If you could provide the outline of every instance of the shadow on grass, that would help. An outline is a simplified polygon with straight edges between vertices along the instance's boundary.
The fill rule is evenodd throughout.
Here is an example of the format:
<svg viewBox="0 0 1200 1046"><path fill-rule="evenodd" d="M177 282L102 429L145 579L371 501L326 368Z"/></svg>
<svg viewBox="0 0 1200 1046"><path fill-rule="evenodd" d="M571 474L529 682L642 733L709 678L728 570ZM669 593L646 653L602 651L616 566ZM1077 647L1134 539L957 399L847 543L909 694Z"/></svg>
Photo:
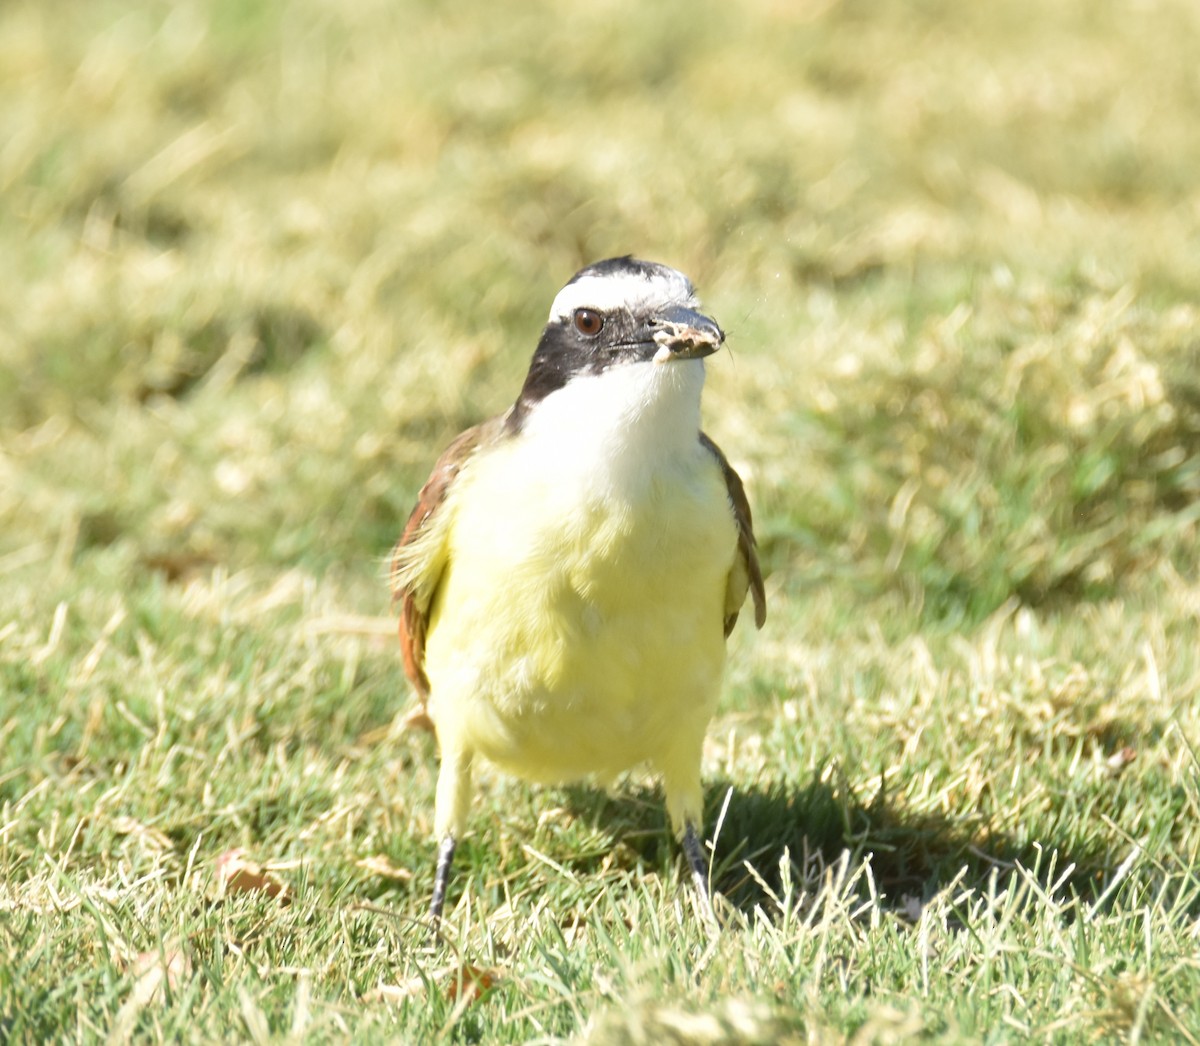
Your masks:
<svg viewBox="0 0 1200 1046"><path fill-rule="evenodd" d="M900 908L908 897L928 900L966 868L961 885L983 889L996 872L1003 882L1019 864L1042 880L1054 879L1058 894L1093 901L1100 893L1112 864L1108 854L1061 839L1018 840L990 826L984 814L965 812L960 819L902 809L881 792L865 800L817 775L806 785L778 783L745 787L726 781L709 782L705 834L710 840L717 830L712 876L713 886L740 910L773 909L771 894L781 894L783 870L790 863L794 882L803 882L811 860L830 865L848 850L852 868L870 856L873 879L885 902ZM580 787L568 789L569 803L580 816L593 818L614 836L614 845L626 849L647 865L669 869L682 859L666 825L660 793L646 787L615 798Z"/></svg>

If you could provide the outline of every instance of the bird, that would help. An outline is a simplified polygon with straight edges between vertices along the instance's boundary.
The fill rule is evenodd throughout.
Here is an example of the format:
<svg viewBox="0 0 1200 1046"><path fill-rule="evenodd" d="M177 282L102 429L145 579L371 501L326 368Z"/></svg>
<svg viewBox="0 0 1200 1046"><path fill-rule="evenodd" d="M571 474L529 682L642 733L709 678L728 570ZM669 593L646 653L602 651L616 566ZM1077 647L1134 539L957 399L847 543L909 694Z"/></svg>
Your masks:
<svg viewBox="0 0 1200 1046"><path fill-rule="evenodd" d="M701 310L692 282L675 268L626 255L595 262L578 271L556 295L517 398L508 410L459 434L437 460L393 551L389 572L405 671L440 747L433 827L439 848L428 918L436 929L442 917L456 847L467 829L475 764L481 759L517 778L546 785L588 780L608 787L624 772L645 764L660 777L669 821L684 851L704 911L712 911L699 832L702 828L701 748L720 693L726 642L749 593L757 628L766 622L766 599L748 500L741 478L700 424L706 359L726 342L723 329Z"/></svg>

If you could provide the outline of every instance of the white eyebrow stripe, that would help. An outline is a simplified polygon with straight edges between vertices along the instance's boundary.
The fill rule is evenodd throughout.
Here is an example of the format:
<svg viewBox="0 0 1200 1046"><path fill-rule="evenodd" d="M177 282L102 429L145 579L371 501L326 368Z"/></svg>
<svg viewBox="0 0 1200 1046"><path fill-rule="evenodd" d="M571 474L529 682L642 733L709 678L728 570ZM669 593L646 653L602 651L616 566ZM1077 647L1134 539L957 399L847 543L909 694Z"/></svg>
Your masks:
<svg viewBox="0 0 1200 1046"><path fill-rule="evenodd" d="M590 308L605 312L620 308L628 308L635 311L651 306L676 305L694 307L698 305L687 278L671 269L663 274L648 278L639 274L630 274L581 277L563 288L556 297L551 307L549 318L551 322L564 318L580 308Z"/></svg>

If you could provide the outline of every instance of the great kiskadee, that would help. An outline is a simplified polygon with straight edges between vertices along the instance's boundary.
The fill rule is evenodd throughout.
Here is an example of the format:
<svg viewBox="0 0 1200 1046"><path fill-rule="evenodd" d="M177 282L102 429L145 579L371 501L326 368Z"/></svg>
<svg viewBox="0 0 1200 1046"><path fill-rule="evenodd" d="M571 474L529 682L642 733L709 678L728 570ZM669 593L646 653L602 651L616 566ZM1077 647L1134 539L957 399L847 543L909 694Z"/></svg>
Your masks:
<svg viewBox="0 0 1200 1046"><path fill-rule="evenodd" d="M520 394L510 410L462 433L438 459L394 552L389 580L401 607L400 635L406 673L436 730L441 752L434 826L440 844L430 916L436 926L442 912L455 847L466 827L476 757L526 780L549 783L591 778L604 783L642 763L661 775L669 818L683 845L701 900L708 907L706 864L696 831L702 823L701 755L704 736L717 702L728 636L750 591L758 627L765 621L765 597L744 485L719 448L700 430L700 408L706 358L724 343L722 328L701 312L690 280L665 265L621 257L595 263L578 272L555 298Z"/></svg>

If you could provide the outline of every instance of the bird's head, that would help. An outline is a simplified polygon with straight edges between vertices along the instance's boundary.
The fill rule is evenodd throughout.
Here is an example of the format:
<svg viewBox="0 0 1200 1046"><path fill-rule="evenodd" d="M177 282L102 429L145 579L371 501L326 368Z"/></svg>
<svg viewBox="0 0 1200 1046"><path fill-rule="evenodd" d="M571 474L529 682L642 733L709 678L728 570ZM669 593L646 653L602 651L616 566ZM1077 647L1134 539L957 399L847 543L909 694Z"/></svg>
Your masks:
<svg viewBox="0 0 1200 1046"><path fill-rule="evenodd" d="M717 351L725 337L715 320L697 311L698 304L692 283L681 273L665 265L622 257L595 263L580 271L556 296L543 337L551 337L567 354L574 355L588 370L602 370L625 362L652 361L662 363L705 356Z"/></svg>
<svg viewBox="0 0 1200 1046"><path fill-rule="evenodd" d="M680 361L697 360L716 352L726 337L717 322L700 311L693 287L688 277L668 266L624 256L594 263L579 271L556 295L517 406L518 413L576 378L634 364L677 365Z"/></svg>

